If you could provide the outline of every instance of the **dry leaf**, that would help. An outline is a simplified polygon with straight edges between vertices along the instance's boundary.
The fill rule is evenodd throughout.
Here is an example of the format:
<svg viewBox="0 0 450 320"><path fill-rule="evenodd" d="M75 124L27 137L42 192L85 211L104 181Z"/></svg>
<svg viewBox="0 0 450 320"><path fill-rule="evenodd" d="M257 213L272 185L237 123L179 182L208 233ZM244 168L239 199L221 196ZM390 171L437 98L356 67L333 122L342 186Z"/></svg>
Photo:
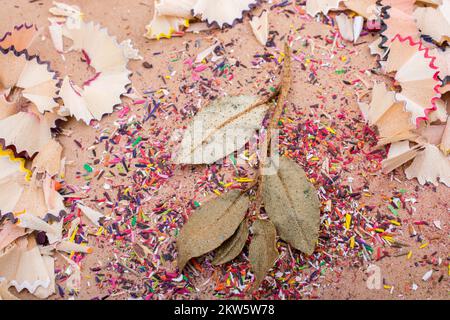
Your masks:
<svg viewBox="0 0 450 320"><path fill-rule="evenodd" d="M250 139L257 129L261 127L263 119L269 107L266 103L266 100L259 100L254 96L229 96L212 101L208 106L202 108L196 115L186 130L177 155L174 162L180 164L211 164L221 159L244 146Z"/></svg>
<svg viewBox="0 0 450 320"><path fill-rule="evenodd" d="M405 171L406 177L409 179L416 178L422 186L423 185L428 182L429 182L436 186L438 185L438 181L444 184L448 187L450 187L450 159L441 152L438 147L427 143L424 150L417 155L412 163Z"/></svg>
<svg viewBox="0 0 450 320"><path fill-rule="evenodd" d="M412 123L418 126L420 120L427 119L428 113L435 109L435 102L440 96L439 90L440 82L437 77L438 73L437 67L433 63L434 58L429 56L429 50L423 46L421 42L415 42L409 37L403 38L399 35L394 37L390 46L388 58L384 67L385 73L396 72L395 80L399 82L402 90L396 96L396 101L405 101L407 111L411 112L412 116Z"/></svg>
<svg viewBox="0 0 450 320"><path fill-rule="evenodd" d="M291 49L286 42L284 45L284 50L285 56L283 60L283 67L282 76L279 93L273 113L270 121L268 125L267 134L268 137L271 137L273 130L278 127L278 123L284 108L284 106L291 88L292 82L292 70L291 66L292 64L291 53ZM262 159L262 163L264 163L264 159ZM271 99L269 97L268 101Z"/></svg>
<svg viewBox="0 0 450 320"><path fill-rule="evenodd" d="M330 10L334 10L339 8L339 4L342 0L310 0L306 2L306 10L308 14L314 17L314 16L320 12L321 12L326 15L327 15Z"/></svg>
<svg viewBox="0 0 450 320"><path fill-rule="evenodd" d="M209 26L213 25L217 25L221 28L228 26L232 26L239 21L241 21L244 13L250 10L258 4L258 0L217 0L213 1L209 0L197 0L193 8L194 17L201 17L201 20L207 22Z"/></svg>
<svg viewBox="0 0 450 320"><path fill-rule="evenodd" d="M441 5L436 8L430 7L422 8L420 7L415 10L414 15L417 21L417 25L423 34L431 36L433 39L439 43L446 41L450 41L450 0L443 0Z"/></svg>
<svg viewBox="0 0 450 320"><path fill-rule="evenodd" d="M268 12L267 10L263 10L263 11L259 17L255 16L250 20L250 24L252 28L254 34L256 38L261 45L265 46L268 40L269 33L268 18Z"/></svg>
<svg viewBox="0 0 450 320"><path fill-rule="evenodd" d="M219 247L216 251L214 260L212 262L213 265L220 265L230 261L237 257L241 252L247 240L249 233L249 231L246 220L243 220L234 234Z"/></svg>
<svg viewBox="0 0 450 320"><path fill-rule="evenodd" d="M317 192L309 181L304 171L293 161L284 157L280 157L279 167L275 175L264 175L262 181L264 206L269 217L276 227L280 238L287 242L295 248L309 255L313 253L318 237L320 221L320 203L318 199Z"/></svg>
<svg viewBox="0 0 450 320"><path fill-rule="evenodd" d="M249 258L251 269L255 275L255 281L252 286L252 291L256 290L264 279L269 270L273 267L279 255L276 246L276 229L273 223L267 220L257 219L259 220L254 221L252 226L253 232L253 237L250 244L249 251Z"/></svg>
<svg viewBox="0 0 450 320"><path fill-rule="evenodd" d="M194 211L187 222L182 228L176 242L178 250L178 266L181 271L191 258L200 256L217 248L234 234L244 218L249 204L249 198L237 189L224 194L220 197L209 201L198 209Z"/></svg>

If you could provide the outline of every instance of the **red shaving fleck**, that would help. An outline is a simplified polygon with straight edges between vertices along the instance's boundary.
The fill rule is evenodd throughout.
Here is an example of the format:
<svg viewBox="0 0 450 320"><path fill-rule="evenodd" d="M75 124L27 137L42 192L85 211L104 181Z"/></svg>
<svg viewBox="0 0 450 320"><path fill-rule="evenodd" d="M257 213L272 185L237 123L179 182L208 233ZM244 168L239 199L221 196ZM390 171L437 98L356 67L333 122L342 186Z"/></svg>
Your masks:
<svg viewBox="0 0 450 320"><path fill-rule="evenodd" d="M87 80L83 83L84 86L88 86L100 76L101 72L96 73L92 78L91 78Z"/></svg>
<svg viewBox="0 0 450 320"><path fill-rule="evenodd" d="M84 49L80 50L82 51L83 56L86 61L86 62L90 67L91 63L91 60L89 56L85 50Z"/></svg>

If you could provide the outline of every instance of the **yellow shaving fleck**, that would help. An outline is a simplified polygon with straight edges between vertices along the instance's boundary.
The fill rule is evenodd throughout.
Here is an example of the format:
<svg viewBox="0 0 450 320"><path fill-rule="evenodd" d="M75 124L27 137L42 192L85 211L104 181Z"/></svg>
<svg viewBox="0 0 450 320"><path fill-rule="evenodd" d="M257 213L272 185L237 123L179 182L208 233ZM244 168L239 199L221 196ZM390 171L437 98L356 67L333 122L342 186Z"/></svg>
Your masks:
<svg viewBox="0 0 450 320"><path fill-rule="evenodd" d="M346 214L345 219L346 219L345 223L345 227L347 230L350 229L351 220L352 216L350 214Z"/></svg>
<svg viewBox="0 0 450 320"><path fill-rule="evenodd" d="M430 244L428 242L423 244L418 248L422 249L428 246Z"/></svg>
<svg viewBox="0 0 450 320"><path fill-rule="evenodd" d="M159 33L161 34L156 35L156 40L160 40L161 38L165 38L169 39L171 38L173 33L178 31L171 27L170 28L168 34L164 33ZM145 36L150 38L152 33L153 35L152 28L148 27L147 30L147 34L146 32ZM185 18L183 26L187 27L185 28L189 27L189 20Z"/></svg>
<svg viewBox="0 0 450 320"><path fill-rule="evenodd" d="M70 242L74 242L75 237L77 233L79 227L77 226L74 230L71 236L70 237ZM69 258L72 259L75 253L74 251L71 251L70 256Z"/></svg>
<svg viewBox="0 0 450 320"><path fill-rule="evenodd" d="M74 242L74 240L78 230L78 225L74 230L74 231L70 237L70 242Z"/></svg>
<svg viewBox="0 0 450 320"><path fill-rule="evenodd" d="M99 227L99 228L96 233L95 235L97 236L101 235L104 229L102 228L104 227Z"/></svg>
<svg viewBox="0 0 450 320"><path fill-rule="evenodd" d="M0 148L0 156L4 157L8 157L10 161L17 162L19 162L19 169L20 171L25 173L26 174L25 178L27 182L28 181L31 179L32 173L31 171L25 168L25 159L21 158L16 158L11 150L1 150Z"/></svg>
<svg viewBox="0 0 450 320"><path fill-rule="evenodd" d="M14 213L14 216L18 216L26 213L26 212L25 208L24 210L17 212Z"/></svg>

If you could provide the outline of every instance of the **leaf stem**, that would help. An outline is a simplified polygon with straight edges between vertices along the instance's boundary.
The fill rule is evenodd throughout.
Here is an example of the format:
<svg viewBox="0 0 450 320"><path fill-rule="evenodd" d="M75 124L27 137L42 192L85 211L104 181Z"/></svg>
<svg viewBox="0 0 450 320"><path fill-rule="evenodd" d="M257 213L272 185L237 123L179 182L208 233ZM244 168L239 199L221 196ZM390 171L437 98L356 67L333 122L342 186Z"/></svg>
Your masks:
<svg viewBox="0 0 450 320"><path fill-rule="evenodd" d="M291 53L290 48L286 42L284 48L285 54L283 70L283 76L282 76L280 93L276 104L275 109L272 113L267 132L268 141L267 146L267 151L271 157L270 151L271 141L272 137L271 133L277 126L282 113L283 108L288 94L291 88L292 81L291 64Z"/></svg>
<svg viewBox="0 0 450 320"><path fill-rule="evenodd" d="M257 174L256 181L251 187L252 188L256 185L258 185L255 202L256 208L259 217L260 213L260 209L262 201L262 188L263 184L262 177L263 176L262 171L267 161L268 157L272 156L271 144L272 140L272 132L277 126L282 113L283 108L292 83L291 62L291 53L289 45L285 42L284 49L285 54L282 78L279 87L279 95L274 110L269 110L270 114L269 123L267 129L265 150L261 153L261 157Z"/></svg>

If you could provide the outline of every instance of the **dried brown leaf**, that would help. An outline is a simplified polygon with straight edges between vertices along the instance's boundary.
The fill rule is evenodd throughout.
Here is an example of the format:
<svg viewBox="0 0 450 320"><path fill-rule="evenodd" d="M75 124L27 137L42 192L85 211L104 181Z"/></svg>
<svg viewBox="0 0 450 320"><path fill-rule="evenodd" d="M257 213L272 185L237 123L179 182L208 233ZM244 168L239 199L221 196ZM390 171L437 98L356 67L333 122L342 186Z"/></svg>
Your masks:
<svg viewBox="0 0 450 320"><path fill-rule="evenodd" d="M263 176L263 199L265 208L271 220L276 227L280 238L287 242L295 248L309 255L313 253L318 237L320 218L320 204L316 191L312 185L308 180L304 171L293 161L284 157L280 157L279 167L276 174Z"/></svg>
<svg viewBox="0 0 450 320"><path fill-rule="evenodd" d="M253 238L250 244L249 251L249 259L251 266L251 268L255 275L255 283L254 281L251 291L256 290L264 279L266 274L273 266L279 255L276 246L276 229L273 223L267 220L262 220L258 219L253 224Z"/></svg>
<svg viewBox="0 0 450 320"><path fill-rule="evenodd" d="M233 190L213 200L209 201L204 205L193 213L187 222L183 227L176 241L178 250L178 266L181 271L191 258L200 256L215 249L233 235L244 218L249 205L249 200L247 196L238 190Z"/></svg>
<svg viewBox="0 0 450 320"><path fill-rule="evenodd" d="M253 135L255 131L261 127L263 118L269 108L267 104L268 99L260 100L255 96L230 96L215 100L198 112L186 130L177 155L174 162L180 164L210 164L215 162L244 146Z"/></svg>
<svg viewBox="0 0 450 320"><path fill-rule="evenodd" d="M216 254L214 259L212 262L213 265L219 265L223 264L232 260L238 256L242 250L245 244L248 237L249 231L246 220L243 220L236 231L232 236L232 237L227 240L216 250Z"/></svg>
<svg viewBox="0 0 450 320"><path fill-rule="evenodd" d="M272 130L277 127L282 111L292 84L291 58L291 50L287 43L285 43L284 50L286 55L284 60L283 73L281 83L281 87L276 106L271 121L269 125L269 130ZM270 137L270 133L268 136Z"/></svg>

